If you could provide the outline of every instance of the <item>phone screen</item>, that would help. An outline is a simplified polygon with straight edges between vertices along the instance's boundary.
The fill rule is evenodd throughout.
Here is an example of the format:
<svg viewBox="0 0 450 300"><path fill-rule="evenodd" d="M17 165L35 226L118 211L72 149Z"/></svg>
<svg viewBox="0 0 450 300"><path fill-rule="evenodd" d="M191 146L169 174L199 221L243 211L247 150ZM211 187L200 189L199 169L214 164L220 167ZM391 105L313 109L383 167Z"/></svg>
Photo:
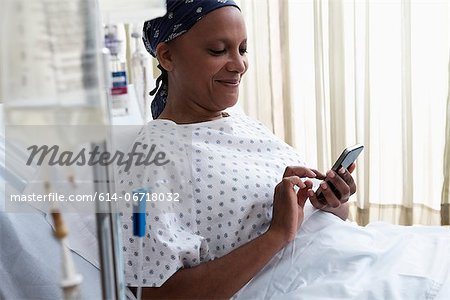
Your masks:
<svg viewBox="0 0 450 300"><path fill-rule="evenodd" d="M362 151L364 147L363 145L356 145L345 149L344 150L340 156L336 161L332 168L333 172L338 170L342 167L344 168L348 168L357 158Z"/></svg>

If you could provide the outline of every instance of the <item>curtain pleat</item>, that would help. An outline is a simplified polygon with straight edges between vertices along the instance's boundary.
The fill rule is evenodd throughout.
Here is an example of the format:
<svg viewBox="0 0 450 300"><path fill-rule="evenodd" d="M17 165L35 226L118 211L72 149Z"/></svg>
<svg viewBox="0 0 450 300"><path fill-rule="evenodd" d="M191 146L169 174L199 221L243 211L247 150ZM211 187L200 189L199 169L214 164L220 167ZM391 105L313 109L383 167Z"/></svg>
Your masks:
<svg viewBox="0 0 450 300"><path fill-rule="evenodd" d="M450 225L450 56L449 54L448 73L448 80L449 84L447 102L446 132L445 140L444 161L444 168L443 166L444 174L444 179L442 191L441 208L441 225Z"/></svg>
<svg viewBox="0 0 450 300"><path fill-rule="evenodd" d="M369 0L366 0L364 4L365 27L364 46L364 97L364 121L363 125L364 131L364 141L365 149L363 167L360 171L363 175L364 180L363 194L362 207L367 210L367 213L361 214L360 221L360 225L367 225L370 221L369 209L370 205L370 160L372 151L371 148L371 140L370 136L371 130L371 108L370 75L370 11Z"/></svg>
<svg viewBox="0 0 450 300"><path fill-rule="evenodd" d="M282 0L278 0L279 6L279 18L280 52L279 58L280 57L282 85L282 93L281 98L283 102L284 118L281 122L284 122L284 131L285 141L292 146L294 143L294 126L292 110L293 112L293 105L291 97L291 86L290 73L291 75L290 44L289 38L290 34L290 30L289 21L290 23L288 1Z"/></svg>
<svg viewBox="0 0 450 300"><path fill-rule="evenodd" d="M354 1L353 6L354 30L353 34L354 52L355 53L354 60L355 102L355 120L356 140L361 142L365 145L364 154L358 163L356 176L357 186L357 201L351 204L351 210L354 220L361 225L367 225L370 221L370 173L371 141L370 137L371 127L371 120L370 73L370 11L369 0L363 1ZM362 27L360 31L355 30Z"/></svg>
<svg viewBox="0 0 450 300"><path fill-rule="evenodd" d="M343 22L343 0L335 0L329 2L329 20L328 24L329 30L329 86L330 130L331 142L330 147L331 159L333 162L347 145L348 140L346 126L346 117L347 119L346 109L347 103L345 87L346 87L345 78L345 63L344 40L345 29ZM330 168L329 164L326 168Z"/></svg>
<svg viewBox="0 0 450 300"><path fill-rule="evenodd" d="M413 117L412 106L411 61L411 5L410 0L402 0L401 5L401 40L402 38L401 49L402 68L401 72L402 90L401 89L402 97L402 156L403 162L402 166L403 176L402 175L403 181L402 187L403 191L403 205L396 208L400 210L399 218L402 223L406 225L413 225L412 210L414 197L413 190L413 176L409 176L409 174L414 174L413 161L413 144L412 142L413 136L412 132L413 128L412 115Z"/></svg>
<svg viewBox="0 0 450 300"><path fill-rule="evenodd" d="M324 60L324 47L323 43L324 37L322 23L322 1L320 0L314 2L314 45L315 75L316 107L317 141L317 146L318 168L322 170L329 168L330 162L328 149L330 145L329 138L330 134L328 113L326 95L326 86L325 73L326 75Z"/></svg>

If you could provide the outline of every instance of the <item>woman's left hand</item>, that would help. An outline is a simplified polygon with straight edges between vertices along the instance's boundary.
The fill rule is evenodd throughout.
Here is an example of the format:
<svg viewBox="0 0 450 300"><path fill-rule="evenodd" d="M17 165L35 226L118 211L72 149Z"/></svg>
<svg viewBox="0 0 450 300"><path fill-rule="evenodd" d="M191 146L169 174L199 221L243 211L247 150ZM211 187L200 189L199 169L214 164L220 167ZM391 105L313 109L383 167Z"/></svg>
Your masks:
<svg viewBox="0 0 450 300"><path fill-rule="evenodd" d="M356 191L356 185L351 173L356 169L356 165L354 162L348 169L342 168L335 172L331 170L326 173L326 178L320 185L323 196L322 200L318 198L312 189L308 190L309 199L314 207L325 211L333 213L343 219L346 219L348 215L348 205L343 206Z"/></svg>

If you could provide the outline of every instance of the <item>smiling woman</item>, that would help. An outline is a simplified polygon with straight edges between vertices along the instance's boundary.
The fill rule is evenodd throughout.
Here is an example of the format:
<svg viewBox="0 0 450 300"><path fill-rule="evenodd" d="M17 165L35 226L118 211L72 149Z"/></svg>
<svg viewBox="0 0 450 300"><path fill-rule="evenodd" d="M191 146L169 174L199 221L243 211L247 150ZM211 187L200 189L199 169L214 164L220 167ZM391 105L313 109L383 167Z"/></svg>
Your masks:
<svg viewBox="0 0 450 300"><path fill-rule="evenodd" d="M168 0L167 15L147 22L144 27L146 49L159 60L162 76L157 80L158 90L152 105L154 120L144 127L136 140L157 142L169 156L171 163L166 166L137 166L128 172L119 169L119 189L123 195L142 188L156 193L180 191L180 201L177 206L161 203L153 204L148 235L145 240L147 258L143 270L137 270L135 264L136 254L140 253L132 238L125 238L125 248L127 283L135 286L137 277L143 272L143 281L138 283L160 289L145 289L144 296L160 298L229 298L241 288L281 249L294 238L303 218L303 207L308 196L314 206L345 219L348 211L346 203L356 187L351 174L354 164L338 176L333 172L323 173L305 167L301 158L293 149L277 138L259 123L241 114L229 114L224 111L235 105L238 99L241 80L248 68L246 26L240 10L233 1L225 0L191 1L178 1ZM311 189L313 184L308 178L324 179L328 176L329 181L336 189L336 196L325 182L322 186L326 205L319 203ZM124 236L128 236L127 228L132 228L127 212L123 216Z"/></svg>
<svg viewBox="0 0 450 300"><path fill-rule="evenodd" d="M307 167L302 156L260 123L242 114L224 112L238 101L240 82L248 68L246 27L240 11L232 0L169 1L166 16L147 22L144 27L146 47L158 60L163 71L152 107L155 119L144 126L136 138L140 143L156 143L168 156L169 165L134 166L127 172L119 168L117 190L124 195L138 191L155 194L179 193L179 202L160 201L151 203L145 217L147 226L142 240L136 238L131 230L136 223L129 203L125 203L121 217L126 281L129 286L142 286L144 298L166 298L200 299L229 298L235 295L243 299L280 298L333 298L418 299L425 295L435 296L444 284L450 285L448 252L450 248L450 236L440 228L418 231L413 229L384 226L359 227L346 221L349 211L348 201L358 188L352 174L356 164L323 172ZM324 202L320 202L313 189L320 184ZM415 244L428 246L414 249Z"/></svg>
<svg viewBox="0 0 450 300"><path fill-rule="evenodd" d="M232 1L206 1L199 5L185 5L181 2L168 1L168 7L172 9L167 15L167 19L161 18L146 22L144 26L144 42L148 51L159 60L159 67L162 73L158 80L157 87L151 94L157 93L156 97L152 104L152 117L169 119L173 118L178 107L185 107L186 110L182 120L178 114L176 118L179 123L185 123L211 120L222 116L222 110L236 104L238 96L241 77L246 72L248 62L245 56L247 45L247 39L244 21L237 5ZM226 17L216 18L216 14L226 15ZM183 22L177 23L177 18L181 18ZM201 25L194 26L201 19ZM230 22L235 25L230 27ZM218 8L224 8L217 12Z"/></svg>
<svg viewBox="0 0 450 300"><path fill-rule="evenodd" d="M247 39L244 21L240 12L236 7L226 7L222 9L214 11L202 18L200 23L178 38L167 43L160 43L156 49L156 54L160 64L169 73L168 80L169 90L167 98L167 103L164 109L158 117L162 119L171 119L178 123L201 122L220 118L224 109L234 106L237 101L239 93L239 82L249 66L245 55ZM181 106L185 108L185 113L181 117L177 112Z"/></svg>

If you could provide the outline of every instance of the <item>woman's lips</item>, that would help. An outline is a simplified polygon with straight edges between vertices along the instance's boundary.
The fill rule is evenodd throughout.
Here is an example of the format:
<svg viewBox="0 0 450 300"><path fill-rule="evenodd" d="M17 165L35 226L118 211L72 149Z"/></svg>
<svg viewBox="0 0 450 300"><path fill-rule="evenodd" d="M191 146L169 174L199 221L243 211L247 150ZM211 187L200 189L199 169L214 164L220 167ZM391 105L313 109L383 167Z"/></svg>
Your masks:
<svg viewBox="0 0 450 300"><path fill-rule="evenodd" d="M232 87L236 87L239 86L240 82L239 80L228 79L224 79L222 80L217 80L217 82L219 82L221 84Z"/></svg>

